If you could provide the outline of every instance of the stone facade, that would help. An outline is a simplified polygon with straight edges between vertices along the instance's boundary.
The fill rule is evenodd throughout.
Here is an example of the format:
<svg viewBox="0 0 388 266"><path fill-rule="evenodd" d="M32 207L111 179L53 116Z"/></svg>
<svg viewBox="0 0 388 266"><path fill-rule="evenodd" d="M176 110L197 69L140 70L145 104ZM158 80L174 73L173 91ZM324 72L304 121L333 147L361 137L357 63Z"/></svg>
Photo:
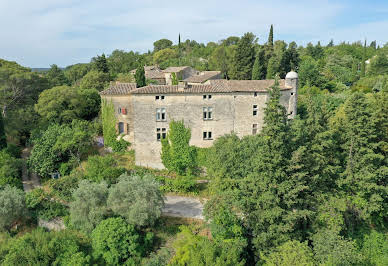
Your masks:
<svg viewBox="0 0 388 266"><path fill-rule="evenodd" d="M183 120L185 125L191 129L191 139L190 144L199 147L210 147L218 137L234 132L240 137L258 133L263 126L264 109L268 100L267 84L274 84L270 81L225 81L212 84L188 87L187 83L179 86L151 86L135 89L127 95L101 95L106 99L112 101L116 109L124 107L128 110L127 115L117 114L118 122L127 124L127 130L123 132L124 138L132 143L132 147L135 151L137 165L155 168L164 168L160 158L161 144L159 137L163 137L162 133L168 132L169 124L172 120ZM287 109L290 119L296 115L298 77L294 75L280 81L281 93L281 104ZM165 110L165 119L157 119L157 111ZM204 114L206 110L206 119Z"/></svg>

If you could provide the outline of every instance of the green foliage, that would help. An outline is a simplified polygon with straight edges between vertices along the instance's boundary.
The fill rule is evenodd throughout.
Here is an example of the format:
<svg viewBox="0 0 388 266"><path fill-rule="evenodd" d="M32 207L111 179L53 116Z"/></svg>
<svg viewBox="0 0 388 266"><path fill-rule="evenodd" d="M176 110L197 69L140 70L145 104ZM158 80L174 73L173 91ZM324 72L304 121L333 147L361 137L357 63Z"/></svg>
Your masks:
<svg viewBox="0 0 388 266"><path fill-rule="evenodd" d="M135 76L136 84L138 88L145 86L146 86L145 73L144 67L141 63L136 70Z"/></svg>
<svg viewBox="0 0 388 266"><path fill-rule="evenodd" d="M40 218L48 221L56 217L62 217L68 215L68 211L66 207L62 204L52 199L50 195L45 192L42 189L38 188L31 191L26 194L26 205L34 217Z"/></svg>
<svg viewBox="0 0 388 266"><path fill-rule="evenodd" d="M303 265L307 266L311 266L315 265L312 251L310 247L305 243L301 243L297 241L289 241L276 248L276 251L272 252L267 256L264 256L263 259L266 262L262 265L271 266L283 265L296 266Z"/></svg>
<svg viewBox="0 0 388 266"><path fill-rule="evenodd" d="M57 179L51 179L46 183L50 189L52 195L56 198L61 200L62 201L69 202L73 200L72 198L72 194L74 190L78 188L78 183L79 179L78 174L75 172L67 176L61 176L61 178Z"/></svg>
<svg viewBox="0 0 388 266"><path fill-rule="evenodd" d="M54 64L52 65L51 65L50 69L46 74L47 80L48 78L50 88L58 86L61 86L68 85L69 82L64 74L63 70L58 67L58 66Z"/></svg>
<svg viewBox="0 0 388 266"><path fill-rule="evenodd" d="M256 42L256 36L252 33L249 32L244 34L244 36L239 40L237 44L236 51L233 58L233 68L230 74L231 79L237 79L242 80L247 79L251 79L252 75L252 68L254 63L255 57L255 50L254 46Z"/></svg>
<svg viewBox="0 0 388 266"><path fill-rule="evenodd" d="M79 89L67 86L59 86L45 91L40 94L38 102L35 106L35 110L46 122L63 123L70 123L75 119L91 119L97 116L100 108L100 97L97 90L93 89Z"/></svg>
<svg viewBox="0 0 388 266"><path fill-rule="evenodd" d="M94 133L89 122L74 120L71 125L60 125L54 124L44 131L41 136L36 136L31 139L34 146L31 152L31 155L28 160L28 166L42 177L47 177L52 173L59 170L61 163L67 162L71 159L76 163L78 163L84 155L88 153L92 145L92 138Z"/></svg>
<svg viewBox="0 0 388 266"><path fill-rule="evenodd" d="M112 186L109 191L108 206L115 214L124 217L128 223L140 226L144 226L153 225L155 221L159 218L162 212L162 208L164 205L164 201L159 189L159 183L152 177L148 175L142 177L134 175L130 176L123 174L119 179L118 183Z"/></svg>
<svg viewBox="0 0 388 266"><path fill-rule="evenodd" d="M109 71L109 69L105 55L105 54L100 55L102 56L97 56L94 61L95 61L95 64L96 68L99 72L108 73Z"/></svg>
<svg viewBox="0 0 388 266"><path fill-rule="evenodd" d="M176 265L216 265L214 266L228 265L232 266L239 265L245 265L245 261L242 256L245 245L245 243L237 240L223 241L212 241L207 239L207 238L195 235L186 227L181 227L181 233L177 235L177 239L174 243L176 250L176 254L171 260L169 265L175 266Z"/></svg>
<svg viewBox="0 0 388 266"><path fill-rule="evenodd" d="M388 53L380 52L375 57L371 59L370 66L368 70L368 76L375 75L381 75L388 74Z"/></svg>
<svg viewBox="0 0 388 266"><path fill-rule="evenodd" d="M178 58L178 52L174 49L170 48L166 48L162 50L160 50L158 51L153 54L153 61L155 64L159 64L162 65L162 63L172 59Z"/></svg>
<svg viewBox="0 0 388 266"><path fill-rule="evenodd" d="M107 184L104 182L98 183L100 184L90 182L87 180L81 180L79 184L78 188L74 191L72 196L74 200L70 204L70 217L71 223L74 227L79 229L85 232L91 232L105 217L107 213L106 203L108 196L108 191Z"/></svg>
<svg viewBox="0 0 388 266"><path fill-rule="evenodd" d="M152 233L148 233L146 237L142 237L133 225L128 224L121 218L108 218L100 223L92 232L92 239L93 253L96 258L102 257L106 263L110 265L134 265L138 262L140 257L144 255L146 251L145 247L149 246L149 242L152 242Z"/></svg>
<svg viewBox="0 0 388 266"><path fill-rule="evenodd" d="M382 266L388 264L388 238L386 234L377 232L373 230L371 233L365 235L362 243L361 252L365 259L365 263L369 265L377 265Z"/></svg>
<svg viewBox="0 0 388 266"><path fill-rule="evenodd" d="M116 183L119 176L125 172L125 169L121 167L118 167L117 160L111 155L101 156L95 155L97 156L89 156L86 165L84 166L85 172L85 176L88 180L93 181L98 183L104 181L109 184Z"/></svg>
<svg viewBox="0 0 388 266"><path fill-rule="evenodd" d="M252 80L260 80L265 79L266 75L265 62L265 52L263 48L259 48L258 52L256 53L255 60L253 65L252 74Z"/></svg>
<svg viewBox="0 0 388 266"><path fill-rule="evenodd" d="M4 116L0 115L0 150L1 150L7 147L7 143L5 130L4 125L3 117Z"/></svg>
<svg viewBox="0 0 388 266"><path fill-rule="evenodd" d="M316 261L320 264L327 265L356 265L361 263L362 259L361 255L357 251L355 242L345 239L341 236L335 231L331 230L323 230L325 231L320 231L312 237L314 249L314 253Z"/></svg>
<svg viewBox="0 0 388 266"><path fill-rule="evenodd" d="M161 158L164 165L168 170L177 172L179 175L190 174L194 173L197 169L196 154L196 149L190 146L189 143L191 136L191 130L185 127L183 121L172 121L169 125L169 131L166 139L162 139L162 149Z"/></svg>
<svg viewBox="0 0 388 266"><path fill-rule="evenodd" d="M64 70L64 74L66 77L71 83L73 85L75 84L87 74L90 69L90 65L88 64L83 64L79 63L81 64L77 64L70 66L69 66Z"/></svg>
<svg viewBox="0 0 388 266"><path fill-rule="evenodd" d="M90 262L90 255L89 257L90 248L88 241L85 237L75 232L66 230L58 232L46 232L41 229L37 229L11 241L7 248L2 265L78 265L88 265Z"/></svg>
<svg viewBox="0 0 388 266"><path fill-rule="evenodd" d="M193 176L180 176L175 178L171 178L159 176L158 177L157 175L156 180L160 182L161 186L160 185L160 190L164 192L188 193L192 193L197 194L198 192L198 188L196 180Z"/></svg>
<svg viewBox="0 0 388 266"><path fill-rule="evenodd" d="M100 71L93 70L89 72L81 79L79 87L82 89L94 89L98 91L101 91L105 89L108 85L110 80L110 76L109 73L102 72Z"/></svg>
<svg viewBox="0 0 388 266"><path fill-rule="evenodd" d="M22 189L23 187L21 180L21 173L22 163L20 159L17 159L11 155L5 149L0 151L0 187L8 184L9 185Z"/></svg>
<svg viewBox="0 0 388 266"><path fill-rule="evenodd" d="M25 203L24 192L17 188L8 185L1 189L0 190L0 230L5 230L10 229L15 222L22 218L25 213L26 209Z"/></svg>
<svg viewBox="0 0 388 266"><path fill-rule="evenodd" d="M173 43L171 43L173 42L167 39L161 39L157 41L156 41L153 43L154 47L154 52L155 52L171 47Z"/></svg>
<svg viewBox="0 0 388 266"><path fill-rule="evenodd" d="M178 79L177 76L175 72L174 71L171 75L172 85L178 85L179 81L178 83Z"/></svg>

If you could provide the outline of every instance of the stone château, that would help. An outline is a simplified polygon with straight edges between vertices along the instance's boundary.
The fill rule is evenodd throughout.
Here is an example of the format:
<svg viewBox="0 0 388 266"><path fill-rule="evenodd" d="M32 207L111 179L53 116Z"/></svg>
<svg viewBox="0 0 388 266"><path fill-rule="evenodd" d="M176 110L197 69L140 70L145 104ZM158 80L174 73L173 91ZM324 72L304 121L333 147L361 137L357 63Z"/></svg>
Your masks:
<svg viewBox="0 0 388 266"><path fill-rule="evenodd" d="M101 92L102 99L113 102L117 120L117 129L124 139L132 143L132 147L135 151L136 164L156 168L164 168L160 158L161 148L161 139L166 137L169 127L169 123L173 120L183 120L185 125L191 129L191 139L190 144L199 147L210 147L214 140L223 135L233 132L240 137L257 134L263 126L264 111L269 95L268 89L274 85L275 80L235 80L209 79L204 81L196 74L185 78L177 85L149 85L138 89L134 83L112 83L109 88ZM298 75L294 72L289 72L284 79L279 80L281 95L280 102L286 108L289 118L293 118L296 114L298 81Z"/></svg>

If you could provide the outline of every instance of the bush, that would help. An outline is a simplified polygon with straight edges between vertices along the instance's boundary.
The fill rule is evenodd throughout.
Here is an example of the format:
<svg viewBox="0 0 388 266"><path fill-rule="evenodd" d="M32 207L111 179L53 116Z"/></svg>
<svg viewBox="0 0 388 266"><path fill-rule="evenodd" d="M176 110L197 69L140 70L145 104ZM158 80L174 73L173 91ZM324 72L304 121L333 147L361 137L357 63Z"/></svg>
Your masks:
<svg viewBox="0 0 388 266"><path fill-rule="evenodd" d="M73 173L68 176L62 176L61 178L57 179L50 179L47 183L53 195L58 198L64 201L68 202L72 200L72 194L75 189L77 189L79 179L76 173Z"/></svg>
<svg viewBox="0 0 388 266"><path fill-rule="evenodd" d="M26 193L26 203L28 208L32 213L34 217L40 218L48 221L56 217L60 217L68 215L68 211L66 207L62 204L52 199L50 195L45 193L42 189L38 188Z"/></svg>
<svg viewBox="0 0 388 266"><path fill-rule="evenodd" d="M5 230L11 228L12 225L25 214L26 209L25 202L25 196L23 191L14 187L8 185L1 189L0 190L0 230Z"/></svg>
<svg viewBox="0 0 388 266"><path fill-rule="evenodd" d="M90 156L85 167L85 177L90 180L96 182L106 181L108 184L117 183L117 178L125 172L125 168L117 167L117 162L115 158L111 155L107 155L105 156Z"/></svg>
<svg viewBox="0 0 388 266"><path fill-rule="evenodd" d="M12 143L8 143L7 146L6 151L13 157L17 158L21 158L22 147L21 149L21 147L17 145Z"/></svg>
<svg viewBox="0 0 388 266"><path fill-rule="evenodd" d="M161 183L160 190L164 192L169 192L186 193L190 192L196 194L198 193L198 186L196 180L193 176L180 176L176 178L170 178L161 176L157 176L156 179Z"/></svg>
<svg viewBox="0 0 388 266"><path fill-rule="evenodd" d="M94 255L97 259L102 257L108 265L136 265L140 261L140 257L144 255L147 250L145 247L149 247L153 239L153 234L149 233L143 238L133 225L128 224L121 218L109 218L103 221L92 231L92 244L94 252Z"/></svg>
<svg viewBox="0 0 388 266"><path fill-rule="evenodd" d="M312 251L310 247L305 243L301 243L297 241L289 241L277 247L275 251L270 253L268 256L264 256L263 259L265 261L264 266L290 265L311 266L315 265Z"/></svg>
<svg viewBox="0 0 388 266"><path fill-rule="evenodd" d="M23 187L21 180L21 172L22 162L21 160L14 157L5 149L1 151L0 152L0 187L2 186L9 185L22 189Z"/></svg>
<svg viewBox="0 0 388 266"><path fill-rule="evenodd" d="M128 223L140 226L152 225L161 215L164 204L163 198L159 189L159 183L151 176L147 175L142 178L139 176L129 176L125 174L119 177L119 182L110 188L108 200L108 207L117 215L124 217Z"/></svg>

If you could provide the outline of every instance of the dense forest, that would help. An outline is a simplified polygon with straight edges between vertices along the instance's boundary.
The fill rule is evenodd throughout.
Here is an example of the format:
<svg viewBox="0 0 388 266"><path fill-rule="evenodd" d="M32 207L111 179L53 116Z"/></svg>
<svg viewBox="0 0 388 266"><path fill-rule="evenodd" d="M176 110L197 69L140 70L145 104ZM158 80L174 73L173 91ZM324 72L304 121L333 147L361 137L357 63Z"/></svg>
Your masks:
<svg viewBox="0 0 388 266"><path fill-rule="evenodd" d="M388 43L380 47L375 42L337 43L299 45L295 42L274 41L274 30L271 25L268 40L260 40L252 33L205 44L191 40L181 41L180 34L177 44L165 39L155 41L153 50L143 54L116 50L109 55L97 55L88 63L69 66L63 69L54 64L47 72L35 72L16 63L0 59L0 264L5 265L312 265L388 265ZM129 72L134 69L142 70L144 65L175 66L190 66L198 70L220 70L225 79L279 79L292 69L299 74L298 116L291 121L279 101L280 93L277 83L270 89L270 99L265 110L265 125L259 134L240 139L232 133L218 138L210 148L198 148L189 145L191 131L181 122L171 122L167 138L162 143L162 159L167 170L157 170L134 166L134 152L127 149L130 144L117 139L111 107L108 103L101 103L99 92L106 88L111 81L132 82L143 85L153 83L138 71L136 77ZM167 193L205 198L205 222L162 217L163 196ZM42 186L23 192L22 175L39 174ZM59 218L67 229L49 231L39 226L41 220L48 221ZM95 139L102 134L109 149L100 148ZM198 179L207 179L208 183L197 183Z"/></svg>

